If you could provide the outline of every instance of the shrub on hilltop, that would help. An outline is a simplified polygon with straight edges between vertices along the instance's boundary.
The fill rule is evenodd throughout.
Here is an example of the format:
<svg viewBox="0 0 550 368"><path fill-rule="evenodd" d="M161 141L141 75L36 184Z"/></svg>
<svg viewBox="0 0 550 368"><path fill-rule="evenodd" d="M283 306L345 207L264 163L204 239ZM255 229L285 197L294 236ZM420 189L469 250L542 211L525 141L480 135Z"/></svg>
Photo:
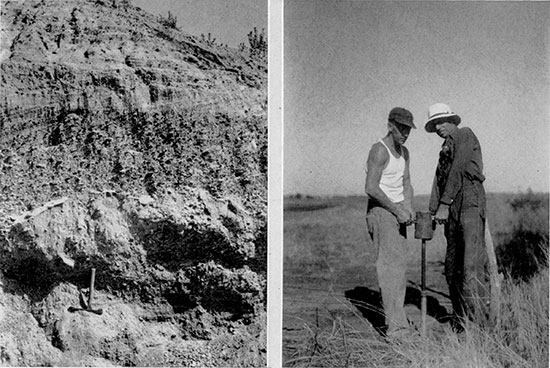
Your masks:
<svg viewBox="0 0 550 368"><path fill-rule="evenodd" d="M159 22L167 27L177 29L177 17L173 15L170 11L168 11L168 15L165 17L161 15L159 15Z"/></svg>

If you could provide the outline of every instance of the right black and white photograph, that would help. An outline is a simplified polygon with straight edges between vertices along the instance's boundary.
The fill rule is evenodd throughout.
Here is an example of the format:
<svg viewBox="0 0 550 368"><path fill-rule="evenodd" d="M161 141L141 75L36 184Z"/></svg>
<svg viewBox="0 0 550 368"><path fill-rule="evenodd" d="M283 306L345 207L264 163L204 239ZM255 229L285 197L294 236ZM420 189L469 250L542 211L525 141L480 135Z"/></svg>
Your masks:
<svg viewBox="0 0 550 368"><path fill-rule="evenodd" d="M550 2L423 1L315 1L297 0L284 2L284 112L282 364L291 367L548 367L549 307L548 246L549 242Z"/></svg>

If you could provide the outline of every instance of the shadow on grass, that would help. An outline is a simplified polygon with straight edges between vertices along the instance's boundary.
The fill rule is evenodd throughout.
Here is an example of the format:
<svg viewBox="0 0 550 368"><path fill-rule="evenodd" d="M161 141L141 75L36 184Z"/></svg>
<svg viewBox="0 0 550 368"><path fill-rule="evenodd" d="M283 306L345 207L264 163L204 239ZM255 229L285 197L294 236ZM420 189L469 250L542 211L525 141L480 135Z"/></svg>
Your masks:
<svg viewBox="0 0 550 368"><path fill-rule="evenodd" d="M387 328L383 312L382 300L380 292L372 290L366 287L356 287L353 289L345 291L345 296L371 324L380 335L385 336ZM447 311L445 307L441 306L436 298L428 295L427 298L427 314L435 319L440 323L446 323L451 321L451 316ZM414 305L419 309L421 308L421 290L415 287L408 286L406 289L405 304Z"/></svg>
<svg viewBox="0 0 550 368"><path fill-rule="evenodd" d="M284 206L284 211L302 212L322 210L332 208L337 206L337 204L333 203L288 203L290 204L285 203Z"/></svg>

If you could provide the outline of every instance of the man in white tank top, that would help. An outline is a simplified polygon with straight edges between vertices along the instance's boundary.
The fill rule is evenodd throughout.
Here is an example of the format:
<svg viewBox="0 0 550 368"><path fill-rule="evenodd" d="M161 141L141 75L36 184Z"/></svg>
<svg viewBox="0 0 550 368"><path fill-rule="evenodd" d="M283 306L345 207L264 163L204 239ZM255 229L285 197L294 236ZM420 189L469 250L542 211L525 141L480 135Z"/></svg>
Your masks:
<svg viewBox="0 0 550 368"><path fill-rule="evenodd" d="M409 170L409 153L404 144L412 128L416 128L413 122L413 115L404 108L396 107L390 111L388 119L388 132L386 136L372 146L367 161L365 189L368 202L366 219L369 233L377 250L376 270L383 303L387 328L386 334L389 338L396 337L411 331L404 309L404 304L406 288L406 272L408 257L408 251L406 245L406 226L414 221L412 207L413 190L410 179Z"/></svg>

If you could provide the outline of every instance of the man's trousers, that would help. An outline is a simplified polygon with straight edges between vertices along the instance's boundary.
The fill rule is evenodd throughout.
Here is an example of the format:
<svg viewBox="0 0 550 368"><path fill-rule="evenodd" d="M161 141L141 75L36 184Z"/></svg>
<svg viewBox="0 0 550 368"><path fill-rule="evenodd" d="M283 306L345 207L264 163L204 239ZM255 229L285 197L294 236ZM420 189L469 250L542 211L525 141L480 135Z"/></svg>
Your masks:
<svg viewBox="0 0 550 368"><path fill-rule="evenodd" d="M406 227L399 224L395 216L388 211L380 207L374 207L368 211L366 217L369 233L377 250L376 265L379 286L381 291L386 323L388 327L387 334L390 335L403 328L408 328L409 324L404 309L404 304L406 289L406 279L405 275L407 266L408 256L408 250L406 244Z"/></svg>
<svg viewBox="0 0 550 368"><path fill-rule="evenodd" d="M445 274L454 311L458 317L468 317L473 318L475 311L481 311L481 316L485 316L490 298L490 285L488 269L488 260L484 237L485 233L485 221L479 207L469 207L451 215L445 227L445 234L447 241L447 250L445 264Z"/></svg>

